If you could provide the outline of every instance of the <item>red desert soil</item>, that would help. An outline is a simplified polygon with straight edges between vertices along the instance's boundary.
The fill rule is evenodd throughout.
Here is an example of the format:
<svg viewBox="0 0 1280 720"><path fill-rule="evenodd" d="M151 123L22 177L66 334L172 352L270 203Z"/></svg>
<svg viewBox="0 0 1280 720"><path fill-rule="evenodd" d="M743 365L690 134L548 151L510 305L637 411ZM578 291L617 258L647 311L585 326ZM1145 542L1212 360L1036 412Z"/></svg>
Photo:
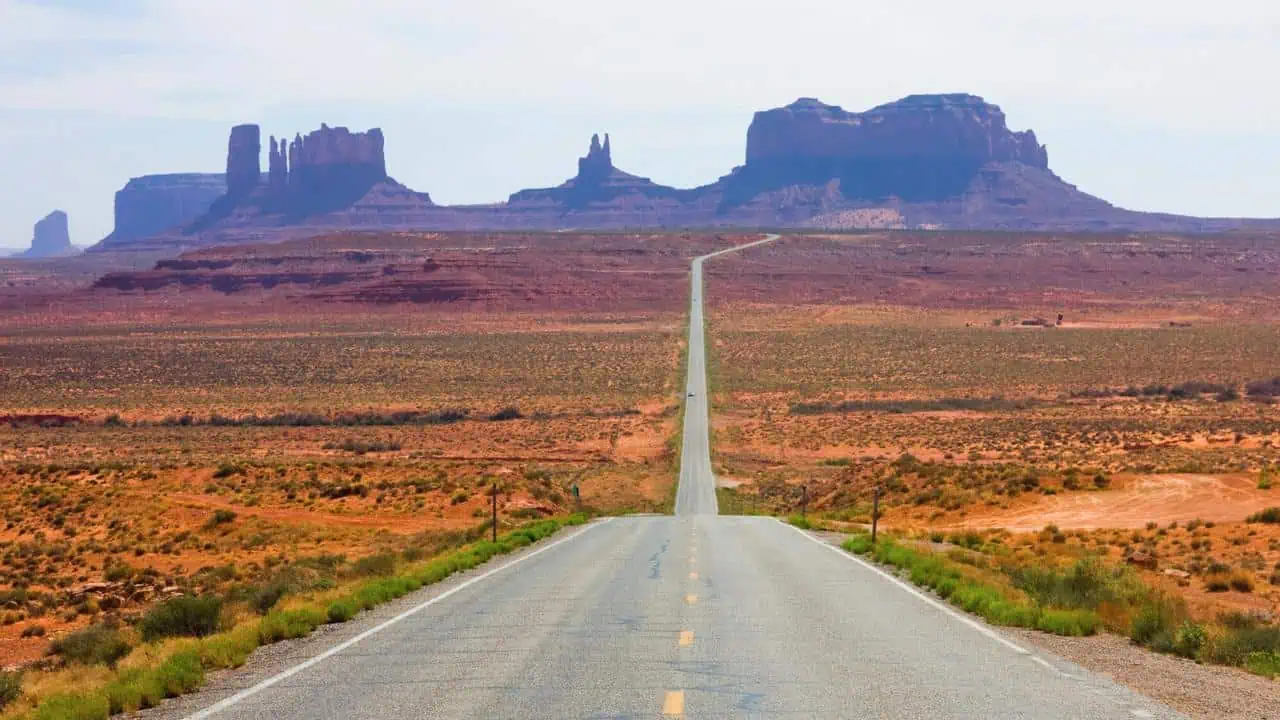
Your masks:
<svg viewBox="0 0 1280 720"><path fill-rule="evenodd" d="M1120 488L1108 491L1064 494L1037 498L1032 504L1005 510L979 511L963 520L963 527L1002 527L1012 531L1032 531L1053 524L1063 529L1140 528L1151 522L1165 524L1196 519L1218 522L1242 521L1260 507L1280 503L1280 496L1256 488L1256 479L1242 475L1162 474L1132 478Z"/></svg>

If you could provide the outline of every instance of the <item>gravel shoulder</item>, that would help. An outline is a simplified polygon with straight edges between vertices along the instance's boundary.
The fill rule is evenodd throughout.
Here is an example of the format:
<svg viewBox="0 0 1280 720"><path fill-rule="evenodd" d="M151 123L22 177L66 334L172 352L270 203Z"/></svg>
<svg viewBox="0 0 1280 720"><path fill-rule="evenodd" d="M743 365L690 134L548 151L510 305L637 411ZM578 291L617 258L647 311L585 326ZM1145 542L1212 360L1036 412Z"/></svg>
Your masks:
<svg viewBox="0 0 1280 720"><path fill-rule="evenodd" d="M149 720L181 720L228 697L253 686L326 651L416 606L441 595L477 576L508 565L555 542L567 539L588 530L601 521L597 520L591 523L554 534L543 541L525 547L472 569L458 573L445 580L360 614L346 623L320 626L306 637L263 646L254 651L241 668L209 672L205 686L197 692L164 701L160 706L128 715L125 717Z"/></svg>
<svg viewBox="0 0 1280 720"><path fill-rule="evenodd" d="M1106 633L1090 637L1064 637L1018 628L1000 628L1001 632L1018 641L1060 657L1116 682L1194 718L1269 720L1280 720L1280 682L1251 674L1236 668L1198 664L1194 661L1153 652L1133 644L1126 638Z"/></svg>

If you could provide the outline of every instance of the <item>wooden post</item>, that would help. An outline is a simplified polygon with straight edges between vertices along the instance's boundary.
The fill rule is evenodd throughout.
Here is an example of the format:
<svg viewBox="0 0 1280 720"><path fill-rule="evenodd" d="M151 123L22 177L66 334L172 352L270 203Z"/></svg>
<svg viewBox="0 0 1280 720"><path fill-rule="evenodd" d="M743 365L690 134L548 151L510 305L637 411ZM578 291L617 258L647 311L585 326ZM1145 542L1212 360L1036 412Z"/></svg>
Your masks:
<svg viewBox="0 0 1280 720"><path fill-rule="evenodd" d="M877 484L874 489L873 494L872 532L871 535L871 539L873 546L876 542L878 523L878 509L880 493L880 488Z"/></svg>
<svg viewBox="0 0 1280 720"><path fill-rule="evenodd" d="M802 495L801 514L802 518L805 517L807 509L808 492L808 488L807 483L802 486Z"/></svg>
<svg viewBox="0 0 1280 720"><path fill-rule="evenodd" d="M492 485L492 513L491 517L492 527L492 541L496 543L497 539L497 531L498 525L497 508L498 490L496 480Z"/></svg>

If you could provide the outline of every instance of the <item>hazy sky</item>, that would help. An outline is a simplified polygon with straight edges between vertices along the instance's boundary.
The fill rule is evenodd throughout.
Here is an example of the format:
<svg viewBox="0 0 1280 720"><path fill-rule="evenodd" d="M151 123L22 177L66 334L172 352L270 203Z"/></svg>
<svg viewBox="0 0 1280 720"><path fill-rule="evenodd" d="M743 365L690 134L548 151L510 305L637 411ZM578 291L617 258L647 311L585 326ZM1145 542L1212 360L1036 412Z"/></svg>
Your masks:
<svg viewBox="0 0 1280 720"><path fill-rule="evenodd" d="M1014 129L1032 128L1048 146L1051 168L1083 189L1129 208L1209 215L1280 216L1280 4L1272 0L1011 0L852 2L833 0L647 0L641 3L587 0L0 0L0 246L26 245L34 222L55 207L68 211L74 243L95 243L111 228L113 193L132 176L159 172L222 171L229 126L254 121L278 135L314 129L320 122L386 131L389 170L396 179L447 203L497 201L519 188L555 184L572 174L593 130L612 133L616 165L678 187L709 183L742 160L751 113L810 95L857 111L915 92L972 92L1002 106Z"/></svg>

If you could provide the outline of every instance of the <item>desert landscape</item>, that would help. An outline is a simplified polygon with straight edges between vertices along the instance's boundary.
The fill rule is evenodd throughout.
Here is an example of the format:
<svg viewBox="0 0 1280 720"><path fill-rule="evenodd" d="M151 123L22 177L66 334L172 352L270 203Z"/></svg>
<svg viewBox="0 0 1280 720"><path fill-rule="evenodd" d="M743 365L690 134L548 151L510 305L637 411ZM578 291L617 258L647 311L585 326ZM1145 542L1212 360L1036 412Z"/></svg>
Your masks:
<svg viewBox="0 0 1280 720"><path fill-rule="evenodd" d="M5 526L1 534L0 664L43 664L52 642L80 629L136 621L147 608L171 596L217 594L252 606L266 592L342 579L376 558L429 557L487 532L495 489L502 528L572 513L668 511L674 490L674 452L688 258L752 237L715 235L341 234L286 243L195 252L140 270L117 270L86 282L73 265L25 267L29 281L9 283L0 332L0 480Z"/></svg>
<svg viewBox="0 0 1280 720"><path fill-rule="evenodd" d="M689 259L760 238L748 233L342 232L255 245L206 248L88 271L80 259L7 265L0 320L0 479L5 525L0 535L0 661L67 679L80 676L70 637L99 650L105 627L127 655L152 610L177 597L218 597L235 617L257 617L484 537L495 506L501 530L572 514L670 512L675 494ZM1280 605L1280 481L1280 388L1274 296L1280 282L1274 237L1253 235L1177 236L867 231L841 234L797 234L720 259L707 268L712 446L722 513L793 515L804 510L804 523L861 537L878 487L880 532L911 551L944 557L1018 598L1034 597L1025 569L1099 562L1142 594L1093 606L1099 620L1039 629L1062 634L1129 633L1150 592L1167 599L1170 635L1144 639L1148 647L1275 675L1264 655ZM1188 651L1176 623L1194 623L1206 637Z"/></svg>
<svg viewBox="0 0 1280 720"><path fill-rule="evenodd" d="M1210 638L1234 638L1235 626L1273 638L1280 605L1280 477L1280 442L1274 292L1280 285L1272 236L1205 237L867 232L855 234L793 237L727 258L708 272L714 452L722 502L742 512L809 513L809 522L852 531L869 525L878 488L881 530L986 571L986 577L1015 597L1028 591L1016 579L1029 567L1067 568L1095 557L1174 599L1172 635L1153 644L1172 652L1180 621L1201 623ZM1117 602L1100 610L1105 626L1126 634L1141 607ZM1198 646L1182 653L1228 664L1247 664L1239 649L1216 651ZM1255 671L1274 675L1276 666L1259 654Z"/></svg>

